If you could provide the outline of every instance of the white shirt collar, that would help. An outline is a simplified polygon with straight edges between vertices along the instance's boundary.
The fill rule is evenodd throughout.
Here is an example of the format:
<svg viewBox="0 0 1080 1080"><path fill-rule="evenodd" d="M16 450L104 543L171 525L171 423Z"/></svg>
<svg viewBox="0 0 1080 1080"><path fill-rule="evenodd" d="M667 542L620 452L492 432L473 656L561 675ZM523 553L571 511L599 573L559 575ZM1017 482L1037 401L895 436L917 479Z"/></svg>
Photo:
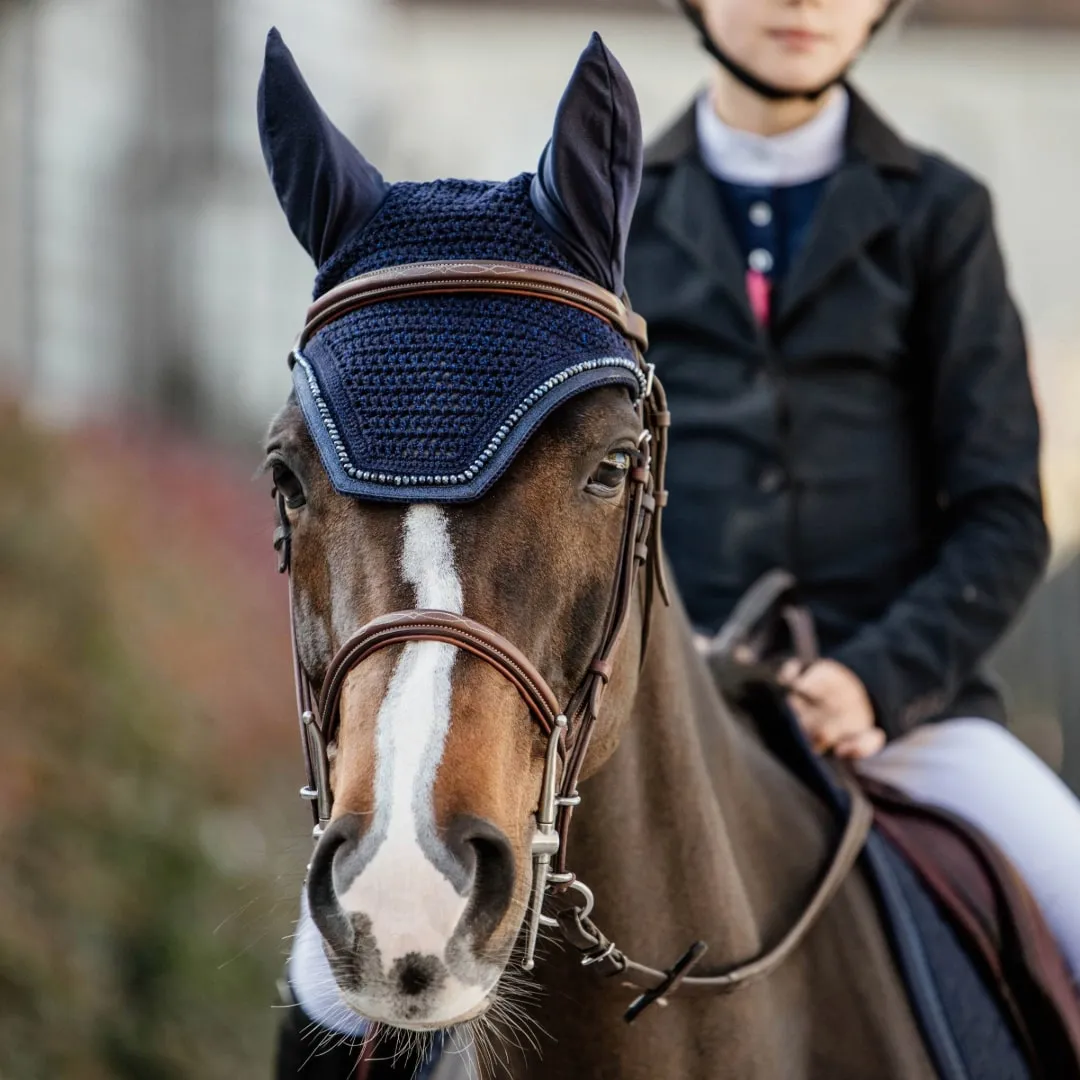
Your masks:
<svg viewBox="0 0 1080 1080"><path fill-rule="evenodd" d="M850 101L847 91L840 85L832 92L830 100L814 118L793 130L774 136L764 136L732 128L717 116L707 92L698 97L696 112L696 127L701 156L708 171L719 179L731 183L755 186L788 186L817 180L834 172L843 162Z"/></svg>

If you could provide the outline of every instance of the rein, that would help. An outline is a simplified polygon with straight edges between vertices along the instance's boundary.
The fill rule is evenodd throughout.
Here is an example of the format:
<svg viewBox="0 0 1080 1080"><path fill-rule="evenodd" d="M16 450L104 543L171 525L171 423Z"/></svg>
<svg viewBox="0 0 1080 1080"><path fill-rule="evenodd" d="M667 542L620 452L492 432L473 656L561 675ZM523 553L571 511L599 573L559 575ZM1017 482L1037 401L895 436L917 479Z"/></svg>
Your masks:
<svg viewBox="0 0 1080 1080"><path fill-rule="evenodd" d="M733 992L770 974L797 948L844 881L858 857L870 827L871 809L852 779L843 777L851 798L851 812L834 858L802 916L778 944L756 959L707 978L688 975L707 950L699 940L669 969L661 971L634 962L609 941L591 920L593 893L566 865L572 810L582 802L577 785L613 665L612 658L628 619L640 573L644 569L644 607L641 651L645 655L654 593L669 601L659 544L670 417L663 388L643 356L647 343L646 324L623 300L585 278L545 267L488 261L413 263L360 275L331 289L311 306L291 360L321 328L368 304L432 294L498 293L547 299L583 310L609 323L629 341L646 383L637 407L642 426L636 463L629 473L622 541L599 646L576 690L563 707L543 676L522 652L496 631L464 616L442 611L411 610L383 615L363 626L333 657L317 696L300 661L290 577L290 616L298 708L308 780L300 795L312 803L317 841L333 814L328 752L339 727L342 688L349 671L379 650L411 641L436 641L452 645L484 660L515 687L548 742L533 842L533 881L526 925L525 970L533 970L540 925L558 929L568 944L580 951L582 966L643 991L624 1014L628 1022L678 989L693 996ZM274 541L282 574L291 568L291 531L282 494L276 493L279 521Z"/></svg>

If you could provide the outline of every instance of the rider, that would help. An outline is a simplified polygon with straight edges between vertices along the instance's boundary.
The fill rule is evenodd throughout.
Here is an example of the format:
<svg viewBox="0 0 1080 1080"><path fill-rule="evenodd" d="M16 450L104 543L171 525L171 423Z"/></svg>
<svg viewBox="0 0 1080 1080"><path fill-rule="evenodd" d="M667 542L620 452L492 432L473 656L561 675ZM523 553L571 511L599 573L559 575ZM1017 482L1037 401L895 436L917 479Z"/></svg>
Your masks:
<svg viewBox="0 0 1080 1080"><path fill-rule="evenodd" d="M1045 567L1048 549L1038 473L1039 433L1022 327L1008 289L987 189L956 164L910 146L863 100L847 80L847 70L897 0L679 0L717 63L711 86L650 149L628 255L627 292L651 328L650 359L665 382L672 413L666 546L691 618L702 633L715 633L758 576L777 566L792 572L816 624L824 658L803 669L789 663L782 672L793 710L815 750L857 760L865 772L970 819L992 837L1023 871L1075 973L1080 974L1080 805L1053 773L1005 730L1002 697L979 665L1015 616Z"/></svg>

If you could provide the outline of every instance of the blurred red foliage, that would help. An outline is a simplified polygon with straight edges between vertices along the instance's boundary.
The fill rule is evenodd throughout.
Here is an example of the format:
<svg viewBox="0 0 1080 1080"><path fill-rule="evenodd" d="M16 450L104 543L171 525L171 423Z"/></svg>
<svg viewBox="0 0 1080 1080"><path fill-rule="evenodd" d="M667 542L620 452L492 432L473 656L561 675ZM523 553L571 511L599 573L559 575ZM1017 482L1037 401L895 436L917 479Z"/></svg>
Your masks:
<svg viewBox="0 0 1080 1080"><path fill-rule="evenodd" d="M0 805L0 1076L68 1080L228 1080L268 1076L275 1017L271 1007L308 852L310 823L294 794L302 773L292 701L285 584L275 572L269 482L212 450L159 436L104 429L64 435L35 428L11 406L0 405L0 454L6 483L0 511L0 740L5 766Z"/></svg>
<svg viewBox="0 0 1080 1080"><path fill-rule="evenodd" d="M269 477L255 476L233 458L191 442L149 433L99 428L65 437L60 444L65 466L58 478L61 502L85 530L119 636L166 693L173 687L213 721L214 744L205 749L224 756L234 769L260 775L268 762L300 750L295 729L286 583L276 572L276 556L271 547L273 516Z"/></svg>

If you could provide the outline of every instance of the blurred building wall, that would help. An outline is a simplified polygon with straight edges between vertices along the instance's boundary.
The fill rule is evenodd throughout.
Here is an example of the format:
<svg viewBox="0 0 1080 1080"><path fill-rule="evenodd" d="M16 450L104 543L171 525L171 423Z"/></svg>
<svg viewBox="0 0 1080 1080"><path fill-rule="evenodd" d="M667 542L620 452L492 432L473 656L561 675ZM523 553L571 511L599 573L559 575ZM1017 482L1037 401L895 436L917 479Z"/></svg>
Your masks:
<svg viewBox="0 0 1080 1080"><path fill-rule="evenodd" d="M254 122L254 99L265 29L278 23L331 115L392 179L456 175L500 177L533 167L573 60L593 28L600 28L636 83L648 132L658 131L705 79L707 67L686 25L667 14L550 11L446 3L403 6L380 0L184 0L39 0L0 6L0 131L10 152L0 162L0 241L12 257L0 260L0 312L6 332L0 358L8 374L18 369L36 409L58 421L135 406L223 436L260 426L288 389L283 360L311 287L311 269L278 213L261 163ZM1055 532L1062 546L1080 531L1080 426L1072 423L1065 404L1080 394L1080 305L1074 301L1080 258L1080 140L1080 33L909 27L879 43L858 71L858 81L912 139L947 152L985 178L994 188L1013 279L1032 334L1035 372L1047 422L1047 474Z"/></svg>
<svg viewBox="0 0 1080 1080"><path fill-rule="evenodd" d="M51 3L8 5L1 36L6 60L19 71L16 158L8 167L19 176L15 240L19 280L7 299L6 324L11 330L0 345L0 358L17 366L23 389L52 416L66 418L110 410L116 404L124 362L118 331L125 315L120 291L118 245L120 230L116 185L128 135L138 115L139 67L132 39L139 7L135 0L57 0Z"/></svg>
<svg viewBox="0 0 1080 1080"><path fill-rule="evenodd" d="M61 423L124 412L173 421L228 441L238 427L246 438L283 399L288 384L283 361L312 284L307 258L292 241L273 200L260 155L254 120L255 92L266 28L277 19L291 24L289 41L312 60L313 82L340 124L362 142L370 117L381 113L379 88L365 78L367 50L378 47L367 0L297 4L238 0L46 0L9 4L0 1L0 134L9 152L0 156L0 250L13 253L0 261L0 376L45 420Z"/></svg>
<svg viewBox="0 0 1080 1080"><path fill-rule="evenodd" d="M14 5L0 1L0 146L7 149L0 157L0 326L4 329L0 350L0 391L6 379L14 377L16 368L27 361L23 349L30 334L22 304L28 270L25 264L30 230L23 221L29 202L26 189L27 157L25 150L25 121L33 109L29 89L31 66L28 59L26 26Z"/></svg>
<svg viewBox="0 0 1080 1080"><path fill-rule="evenodd" d="M667 14L562 6L369 0L0 0L0 326L0 382L10 381L41 418L60 423L124 412L248 446L289 391L285 358L308 299L313 268L288 231L265 176L255 128L255 95L266 28L278 24L327 111L390 179L448 176L503 177L534 167L573 62L592 29L600 29L638 88L647 133L656 134L707 78L707 64L684 21ZM1065 565L1080 536L1080 313L1080 139L1080 30L1017 30L911 25L888 32L859 67L857 81L911 139L946 151L988 181L994 191L1010 271L1033 341L1033 366L1045 422L1045 477L1062 583L1080 575L1077 562ZM1064 601L1076 588L1055 586L1021 630L1011 663L1018 675L1044 667L1023 708L1068 713L1080 733L1080 694L1061 649L1078 631L1077 615ZM962 14L961 0L937 8Z"/></svg>

